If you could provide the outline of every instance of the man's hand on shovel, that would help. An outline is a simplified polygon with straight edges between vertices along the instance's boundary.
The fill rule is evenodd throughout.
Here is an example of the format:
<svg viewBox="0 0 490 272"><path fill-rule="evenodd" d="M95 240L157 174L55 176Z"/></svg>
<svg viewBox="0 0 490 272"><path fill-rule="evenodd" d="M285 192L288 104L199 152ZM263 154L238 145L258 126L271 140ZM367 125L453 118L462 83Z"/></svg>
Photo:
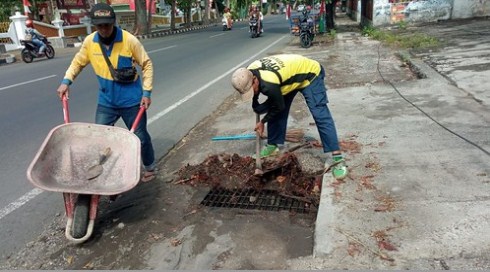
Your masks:
<svg viewBox="0 0 490 272"><path fill-rule="evenodd" d="M255 130L258 136L260 137L264 137L264 124L260 121L260 117L259 117L258 122L256 124ZM256 115L259 116L258 114Z"/></svg>
<svg viewBox="0 0 490 272"><path fill-rule="evenodd" d="M260 145L260 139L263 134L264 130L264 125L260 120L260 114L256 113L256 125L255 129L256 133L256 167L254 175L257 176L262 176L263 174L262 166L261 162L260 153L261 146Z"/></svg>

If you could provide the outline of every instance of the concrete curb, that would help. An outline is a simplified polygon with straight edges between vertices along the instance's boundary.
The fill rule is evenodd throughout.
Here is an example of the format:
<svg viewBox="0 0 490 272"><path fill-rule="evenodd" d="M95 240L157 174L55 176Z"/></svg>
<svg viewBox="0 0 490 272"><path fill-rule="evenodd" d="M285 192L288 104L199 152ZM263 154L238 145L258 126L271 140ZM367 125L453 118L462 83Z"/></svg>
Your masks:
<svg viewBox="0 0 490 272"><path fill-rule="evenodd" d="M163 30L159 32L143 35L137 35L136 37L139 39L148 39L166 36L169 35L177 34L195 30L203 29L213 25L208 25L206 26L199 26L188 28L181 29L175 30Z"/></svg>
<svg viewBox="0 0 490 272"><path fill-rule="evenodd" d="M8 64L12 63L16 61L15 55L11 54L3 54L1 55L0 56L0 65L4 64Z"/></svg>
<svg viewBox="0 0 490 272"><path fill-rule="evenodd" d="M212 26L216 25L214 24L209 24L211 25L201 26L197 26L189 28L186 28L175 30L166 29L149 34L141 35L134 35L139 39L149 39L161 37L169 35L177 34L195 30L203 29ZM65 47L71 48L80 47L82 44L82 42L77 42L75 43L67 43Z"/></svg>
<svg viewBox="0 0 490 272"><path fill-rule="evenodd" d="M335 230L333 229L335 217L337 219L336 212L332 209L336 209L333 203L334 188L330 186L335 180L330 172L323 174L320 199L315 226L314 238L313 257L320 257L328 255L333 251L333 240L335 236ZM325 166L325 170L330 166L326 161Z"/></svg>
<svg viewBox="0 0 490 272"><path fill-rule="evenodd" d="M69 48L81 47L82 43L81 42L77 42L77 43L70 44L66 44L66 47Z"/></svg>
<svg viewBox="0 0 490 272"><path fill-rule="evenodd" d="M166 36L169 35L182 33L206 28L221 25L221 22L217 22L207 25L203 26L203 25L175 30L169 30L169 29L149 34L143 35L137 35L136 37L139 39L148 39ZM234 22L238 22L243 21L246 19L236 19L232 21Z"/></svg>

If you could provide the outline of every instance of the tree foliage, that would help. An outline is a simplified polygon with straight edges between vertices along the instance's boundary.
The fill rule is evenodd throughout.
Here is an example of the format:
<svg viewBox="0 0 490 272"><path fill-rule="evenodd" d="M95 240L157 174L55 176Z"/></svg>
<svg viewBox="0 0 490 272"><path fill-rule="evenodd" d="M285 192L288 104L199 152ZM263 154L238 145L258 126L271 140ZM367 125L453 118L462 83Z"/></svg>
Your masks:
<svg viewBox="0 0 490 272"><path fill-rule="evenodd" d="M16 10L20 10L19 11L23 10L22 0L0 0L0 22L5 22L9 21L9 17L13 15Z"/></svg>

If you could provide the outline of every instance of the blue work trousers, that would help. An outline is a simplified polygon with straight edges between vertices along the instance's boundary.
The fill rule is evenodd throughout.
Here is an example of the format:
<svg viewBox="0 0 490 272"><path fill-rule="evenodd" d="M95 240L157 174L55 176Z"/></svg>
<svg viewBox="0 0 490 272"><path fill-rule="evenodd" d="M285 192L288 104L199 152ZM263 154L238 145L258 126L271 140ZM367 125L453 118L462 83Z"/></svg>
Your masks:
<svg viewBox="0 0 490 272"><path fill-rule="evenodd" d="M131 107L125 108L112 108L98 105L96 113L96 124L109 125L114 126L118 119L122 118L127 128L130 129L132 125L135 120L140 107L139 105ZM147 130L147 116L145 111L134 133L140 139L141 145L141 155L143 163L145 170L150 171L154 170L156 164L155 163L154 150L152 144L151 138Z"/></svg>
<svg viewBox="0 0 490 272"><path fill-rule="evenodd" d="M327 105L328 101L327 94L327 90L324 84L325 71L322 66L321 72L311 83L309 86L302 90L296 90L289 93L284 96L285 108L274 120L270 120L267 125L268 137L268 144L284 144L286 135L287 124L290 108L294 98L298 92L301 92L312 115L316 124L321 140L323 147L325 153L340 150L335 124L332 116Z"/></svg>

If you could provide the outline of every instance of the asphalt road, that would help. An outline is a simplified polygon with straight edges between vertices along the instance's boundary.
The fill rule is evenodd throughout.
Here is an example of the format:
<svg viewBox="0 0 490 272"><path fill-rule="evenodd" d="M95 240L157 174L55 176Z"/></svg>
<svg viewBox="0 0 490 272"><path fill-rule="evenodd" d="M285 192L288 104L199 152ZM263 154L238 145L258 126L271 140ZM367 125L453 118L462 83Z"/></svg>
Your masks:
<svg viewBox="0 0 490 272"><path fill-rule="evenodd" d="M152 106L149 110L149 129L152 136L157 157L162 157L201 120L212 112L228 96L233 94L229 81L229 74L259 56L275 52L289 41L287 22L283 16L268 16L266 22L264 35L256 40L248 37L247 22L236 22L232 31L221 32L221 25L187 33L142 41L154 64L154 92L152 98ZM51 60L40 59L31 64L17 63L0 67L0 118L3 130L0 136L0 182L2 186L0 193L0 240L2 244L0 256L5 259L29 241L38 236L54 217L64 215L62 194L40 191L29 183L26 177L26 170L50 130L64 121L60 104L55 92L76 50L71 53L61 54ZM91 67L87 67L80 75L72 86L70 97L70 114L72 122L93 122L95 111L98 87Z"/></svg>

